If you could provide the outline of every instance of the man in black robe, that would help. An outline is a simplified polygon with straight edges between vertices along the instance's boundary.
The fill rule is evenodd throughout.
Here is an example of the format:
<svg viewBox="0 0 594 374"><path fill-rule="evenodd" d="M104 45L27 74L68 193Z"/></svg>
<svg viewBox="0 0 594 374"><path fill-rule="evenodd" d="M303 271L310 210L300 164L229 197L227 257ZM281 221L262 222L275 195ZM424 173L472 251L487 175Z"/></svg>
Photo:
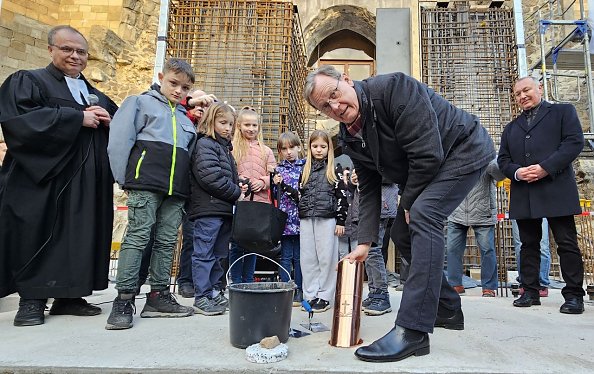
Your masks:
<svg viewBox="0 0 594 374"><path fill-rule="evenodd" d="M117 106L106 96L90 85L81 72L86 68L88 57L88 43L82 34L69 26L57 26L48 33L48 49L52 62L46 68L28 71L19 71L9 76L0 88L0 123L8 150L0 171L0 298L16 291L20 295L19 309L14 320L14 326L27 326L43 324L45 305L48 298L55 298L49 315L63 314L88 316L100 314L101 309L86 302L82 297L107 287L113 215L112 189L113 181L107 156L108 126Z"/></svg>

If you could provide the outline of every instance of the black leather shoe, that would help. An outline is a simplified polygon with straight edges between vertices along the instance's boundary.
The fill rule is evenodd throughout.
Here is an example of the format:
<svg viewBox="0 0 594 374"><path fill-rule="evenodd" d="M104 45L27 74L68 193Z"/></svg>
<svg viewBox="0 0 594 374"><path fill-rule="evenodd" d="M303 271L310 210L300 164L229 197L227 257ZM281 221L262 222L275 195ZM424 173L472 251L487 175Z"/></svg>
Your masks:
<svg viewBox="0 0 594 374"><path fill-rule="evenodd" d="M578 298L569 298L561 305L560 310L560 312L566 314L582 314L584 311L584 304L582 299Z"/></svg>
<svg viewBox="0 0 594 374"><path fill-rule="evenodd" d="M533 305L541 305L540 299L539 296L534 296L527 293L524 293L521 297L513 301L513 306L518 307L529 307Z"/></svg>
<svg viewBox="0 0 594 374"><path fill-rule="evenodd" d="M101 314L101 308L96 306L90 305L87 301L82 298L73 298L71 299L68 298L64 299L55 299L49 312L50 315L63 315L86 316L93 316Z"/></svg>
<svg viewBox="0 0 594 374"><path fill-rule="evenodd" d="M368 346L359 348L355 352L355 356L363 361L376 362L392 362L399 361L413 355L418 356L426 355L430 353L429 338L427 333L409 329L397 325L383 337Z"/></svg>
<svg viewBox="0 0 594 374"><path fill-rule="evenodd" d="M194 298L195 296L195 290L193 285L183 284L178 286L178 294L184 298Z"/></svg>
<svg viewBox="0 0 594 374"><path fill-rule="evenodd" d="M19 301L19 308L13 322L14 326L31 326L44 324L44 312L46 308L47 299L25 299L21 298Z"/></svg>
<svg viewBox="0 0 594 374"><path fill-rule="evenodd" d="M463 313L461 309L451 311L444 308L439 308L434 326L435 327L439 327L447 329L456 330L464 330L464 317Z"/></svg>

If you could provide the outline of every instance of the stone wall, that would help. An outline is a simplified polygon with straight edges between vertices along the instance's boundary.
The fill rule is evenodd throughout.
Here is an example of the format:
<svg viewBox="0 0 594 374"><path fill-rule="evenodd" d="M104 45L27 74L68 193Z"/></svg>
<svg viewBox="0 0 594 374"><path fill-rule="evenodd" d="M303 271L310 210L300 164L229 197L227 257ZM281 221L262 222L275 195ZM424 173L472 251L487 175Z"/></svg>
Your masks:
<svg viewBox="0 0 594 374"><path fill-rule="evenodd" d="M160 0L31 0L27 2L12 0L3 0L0 16L0 81L4 80L8 75L20 69L31 69L46 66L50 61L47 49L47 33L51 27L61 24L68 24L80 30L88 39L90 53L88 66L85 75L119 104L126 96L144 91L151 84L156 46L156 35Z"/></svg>

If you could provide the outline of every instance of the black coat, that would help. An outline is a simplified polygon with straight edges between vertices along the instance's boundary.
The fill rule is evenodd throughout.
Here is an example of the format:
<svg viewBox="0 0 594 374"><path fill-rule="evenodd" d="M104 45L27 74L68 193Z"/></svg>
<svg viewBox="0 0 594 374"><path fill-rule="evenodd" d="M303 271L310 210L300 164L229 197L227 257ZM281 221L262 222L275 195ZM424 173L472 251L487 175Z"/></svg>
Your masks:
<svg viewBox="0 0 594 374"><path fill-rule="evenodd" d="M310 175L307 182L300 188L300 196L298 204L299 214L299 218L310 218L314 217L327 218L331 218L335 217L337 225L344 226L348 210L348 205L346 191L346 187L340 178L333 185L326 179L327 160L322 161L313 161Z"/></svg>
<svg viewBox="0 0 594 374"><path fill-rule="evenodd" d="M530 126L528 126L525 114L520 115L506 126L502 134L498 160L499 168L511 181L510 218L521 219L566 216L580 213L579 197L572 163L583 149L584 141L582 129L575 108L569 104L554 104L543 102ZM538 164L550 174L537 182L516 181L514 175L518 168Z"/></svg>
<svg viewBox="0 0 594 374"><path fill-rule="evenodd" d="M449 171L453 176L467 174L486 166L496 156L493 143L486 130L481 126L477 117L452 105L424 84L402 73L394 73L354 82L359 102L363 124L362 139L351 136L346 130L345 124L341 124L341 144L345 153L351 157L359 178L360 198L359 230L358 235L359 242L376 242L381 208L381 191L382 179L399 184L402 190L400 205L409 211L417 198L439 172Z"/></svg>
<svg viewBox="0 0 594 374"><path fill-rule="evenodd" d="M52 64L43 69L17 72L8 77L0 89L0 120L8 151L0 172L0 298L17 290L23 298L72 298L86 296L97 290L105 289L108 284L109 258L113 225L113 180L107 155L108 127L104 126L94 129L82 126L84 106L75 102L62 72ZM98 96L98 104L113 115L117 109L115 103L95 88L82 76L89 92Z"/></svg>
<svg viewBox="0 0 594 374"><path fill-rule="evenodd" d="M238 182L238 176L235 161L231 153L231 142L216 135L216 139L199 133L198 138L191 162L191 188L190 205L188 216L191 220L203 216L233 216L233 207L241 192Z"/></svg>

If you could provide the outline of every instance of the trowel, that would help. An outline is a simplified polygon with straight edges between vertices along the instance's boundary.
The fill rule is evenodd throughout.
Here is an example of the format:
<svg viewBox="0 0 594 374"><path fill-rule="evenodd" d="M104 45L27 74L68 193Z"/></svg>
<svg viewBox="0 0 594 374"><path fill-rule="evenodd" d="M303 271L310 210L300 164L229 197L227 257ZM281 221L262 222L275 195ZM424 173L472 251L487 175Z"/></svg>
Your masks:
<svg viewBox="0 0 594 374"><path fill-rule="evenodd" d="M317 332L330 331L330 329L322 323L320 322L312 322L313 317L314 313L309 303L305 300L303 300L302 303L303 308L308 312L308 323L304 323L300 324L302 327L315 333Z"/></svg>

